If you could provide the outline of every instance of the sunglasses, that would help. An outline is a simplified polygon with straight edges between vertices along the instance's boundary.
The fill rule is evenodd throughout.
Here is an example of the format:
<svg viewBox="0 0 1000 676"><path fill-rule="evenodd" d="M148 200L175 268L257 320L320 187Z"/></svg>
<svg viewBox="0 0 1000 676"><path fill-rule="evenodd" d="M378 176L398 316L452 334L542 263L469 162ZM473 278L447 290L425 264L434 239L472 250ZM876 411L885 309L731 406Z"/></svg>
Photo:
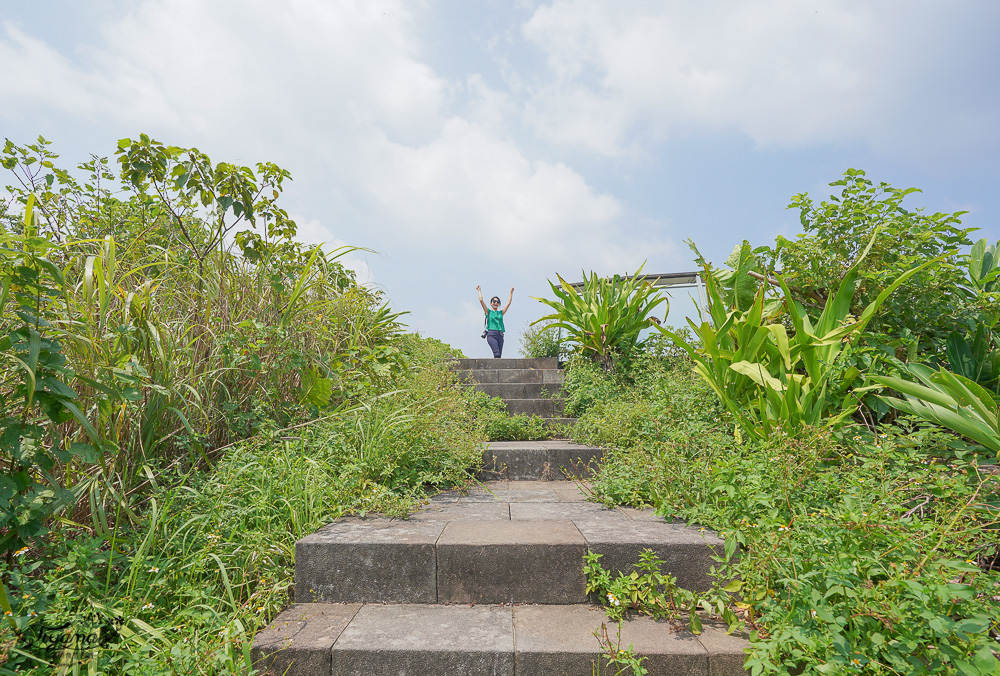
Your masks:
<svg viewBox="0 0 1000 676"><path fill-rule="evenodd" d="M500 301L498 300L490 300L491 304L500 304Z"/></svg>

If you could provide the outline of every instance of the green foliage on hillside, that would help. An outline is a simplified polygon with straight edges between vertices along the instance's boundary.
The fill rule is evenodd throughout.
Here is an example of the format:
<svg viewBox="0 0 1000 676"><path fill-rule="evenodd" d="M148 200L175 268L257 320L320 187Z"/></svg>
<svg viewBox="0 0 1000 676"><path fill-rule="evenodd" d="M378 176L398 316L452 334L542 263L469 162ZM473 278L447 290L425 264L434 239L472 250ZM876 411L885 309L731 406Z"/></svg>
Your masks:
<svg viewBox="0 0 1000 676"><path fill-rule="evenodd" d="M144 136L118 143L119 181L106 158L94 158L73 172L63 169L45 139L22 147L7 141L0 162L9 172L8 200L0 210L0 422L0 604L0 673L246 673L251 636L288 601L293 542L343 512L403 513L428 490L468 482L485 426L472 417L472 403L444 364L455 351L440 342L408 335L379 292L359 285L341 260L350 248L327 251L295 241L295 225L278 203L288 173L269 163L248 167L213 162L198 150L167 146Z"/></svg>
<svg viewBox="0 0 1000 676"><path fill-rule="evenodd" d="M846 428L838 433L802 427L794 434L776 431L766 439L736 441L735 426L712 391L687 365L643 364L632 385L593 402L573 429L576 442L605 445L609 454L592 488L606 504L653 505L661 515L718 531L728 545L714 572L720 584L743 583L733 607L752 638L747 667L754 673L803 673L818 669L823 673L993 673L999 664L990 652L1000 637L1000 603L995 599L1000 577L1000 475L981 462L990 457L973 444L927 427Z"/></svg>
<svg viewBox="0 0 1000 676"><path fill-rule="evenodd" d="M774 248L738 244L725 268L715 268L700 259L709 299L688 334L662 331L684 354L632 354L611 373L574 360L567 378L567 407L582 416L573 430L576 441L604 445L610 452L592 488L606 504L653 505L660 514L717 530L727 543L715 571L720 585L739 586L741 598L733 604L752 639L746 665L751 673L988 674L1000 672L1000 469L1000 419L994 372L997 316L995 249L984 239L972 244L956 213L927 215L901 206L910 191L873 183L853 169L833 185L843 191L818 207L804 194L795 198L806 231L795 241L780 239Z"/></svg>

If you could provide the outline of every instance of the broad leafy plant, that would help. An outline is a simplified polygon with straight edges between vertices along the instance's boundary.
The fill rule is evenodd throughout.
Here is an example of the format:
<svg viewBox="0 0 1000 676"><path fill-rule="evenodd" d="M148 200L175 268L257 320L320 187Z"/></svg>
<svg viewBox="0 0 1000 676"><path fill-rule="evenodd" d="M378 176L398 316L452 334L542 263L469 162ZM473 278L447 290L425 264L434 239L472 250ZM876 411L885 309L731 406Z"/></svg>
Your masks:
<svg viewBox="0 0 1000 676"><path fill-rule="evenodd" d="M956 432L976 442L997 453L1000 459L1000 398L972 380L942 368L935 372L923 364L911 364L906 368L918 382L885 376L873 376L870 380L902 393L906 399L886 396L884 400L899 410Z"/></svg>
<svg viewBox="0 0 1000 676"><path fill-rule="evenodd" d="M946 351L949 365L953 372L971 380L995 393L1000 394L1000 336L995 333L992 327L980 324L974 333L964 336L956 330L946 340Z"/></svg>
<svg viewBox="0 0 1000 676"><path fill-rule="evenodd" d="M969 277L972 285L978 292L995 292L1000 291L1000 245L990 245L988 239L984 238L977 241L972 247L969 258Z"/></svg>
<svg viewBox="0 0 1000 676"><path fill-rule="evenodd" d="M559 284L548 282L556 299L534 298L552 308L554 312L535 320L532 325L543 323L548 327L566 330L568 341L575 344L581 352L606 368L611 369L613 356L641 344L640 335L642 330L657 324L659 320L649 315L662 304L666 307L668 300L655 286L641 276L644 264L630 277L615 276L603 278L592 272L588 278L585 274L583 288L579 290L558 275Z"/></svg>
<svg viewBox="0 0 1000 676"><path fill-rule="evenodd" d="M990 245L985 237L974 244L968 257L967 282L960 290L964 291L975 318L975 329L963 331L956 330L949 334L945 343L945 351L950 371L972 380L995 393L1000 394L1000 334L996 331L1000 319L1000 252L997 245Z"/></svg>
<svg viewBox="0 0 1000 676"><path fill-rule="evenodd" d="M835 369L834 363L851 335L863 330L893 291L929 264L916 267L901 274L855 317L852 308L861 265L878 235L878 230L842 279L836 292L827 297L818 317L814 319L781 276L771 278L782 290L781 307L793 331L781 322L777 310L764 311L774 307L766 302L767 286L761 283L752 303L745 311L727 301L720 286L718 272L698 254L708 297L708 317L702 314L700 323L688 320L701 345L698 349L675 332L659 327L662 332L688 351L698 372L710 385L740 425L742 432L755 437L767 437L776 429L791 431L801 426L837 425L848 419L858 407L858 396L866 389L853 387L860 373L857 368Z"/></svg>

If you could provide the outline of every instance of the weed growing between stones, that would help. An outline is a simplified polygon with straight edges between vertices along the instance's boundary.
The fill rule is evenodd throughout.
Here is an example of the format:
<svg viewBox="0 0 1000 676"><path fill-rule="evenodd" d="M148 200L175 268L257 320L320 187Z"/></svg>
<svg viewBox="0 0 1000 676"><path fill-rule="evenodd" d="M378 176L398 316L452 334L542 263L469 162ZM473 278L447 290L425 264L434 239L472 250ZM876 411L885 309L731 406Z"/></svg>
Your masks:
<svg viewBox="0 0 1000 676"><path fill-rule="evenodd" d="M687 615L687 625L694 634L702 633L702 623L698 613L703 612L720 618L725 622L730 633L742 628L743 624L731 608L730 594L740 590L743 584L735 580L723 587L717 583L709 592L700 593L678 587L674 576L661 570L665 562L658 558L652 550L647 549L640 553L640 559L631 573L620 572L614 579L599 563L600 554L589 552L585 555L584 572L587 577L587 593L595 595L605 607L608 617L617 622L624 620L630 611L679 624L683 617Z"/></svg>
<svg viewBox="0 0 1000 676"><path fill-rule="evenodd" d="M606 624L602 623L601 627L594 632L602 651L602 658L595 662L592 672L593 676L601 676L602 670L606 675L614 669L612 676L621 676L629 672L634 676L645 676L649 672L642 663L646 658L637 656L632 644L623 648L621 644L621 624L617 623L617 634L615 638L610 637Z"/></svg>

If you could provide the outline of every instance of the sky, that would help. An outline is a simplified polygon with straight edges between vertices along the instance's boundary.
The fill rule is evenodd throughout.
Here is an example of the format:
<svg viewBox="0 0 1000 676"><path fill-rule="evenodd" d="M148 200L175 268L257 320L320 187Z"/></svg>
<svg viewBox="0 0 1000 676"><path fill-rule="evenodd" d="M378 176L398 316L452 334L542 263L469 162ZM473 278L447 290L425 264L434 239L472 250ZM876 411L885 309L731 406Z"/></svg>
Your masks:
<svg viewBox="0 0 1000 676"><path fill-rule="evenodd" d="M520 331L547 310L532 297L551 296L547 280L579 280L584 273L663 273L695 270L687 239L718 265L743 239L758 247L801 232L797 211L785 209L798 192L822 200L835 191L827 185L849 168L864 169L873 181L923 189L906 204L933 212L969 211L962 221L995 243L1000 237L1000 8L996 0L707 0L477 0L0 0L0 136L20 144L45 136L67 167L95 155L113 157L117 140L145 133L167 144L198 148L215 160L249 165L268 160L291 172L282 200L305 242L366 247L349 260L360 279L379 288L413 331L450 343L471 357L489 357L475 287L481 285L486 299L516 289L508 315L506 357L517 356ZM690 299L682 292L671 303L670 324L694 313Z"/></svg>

